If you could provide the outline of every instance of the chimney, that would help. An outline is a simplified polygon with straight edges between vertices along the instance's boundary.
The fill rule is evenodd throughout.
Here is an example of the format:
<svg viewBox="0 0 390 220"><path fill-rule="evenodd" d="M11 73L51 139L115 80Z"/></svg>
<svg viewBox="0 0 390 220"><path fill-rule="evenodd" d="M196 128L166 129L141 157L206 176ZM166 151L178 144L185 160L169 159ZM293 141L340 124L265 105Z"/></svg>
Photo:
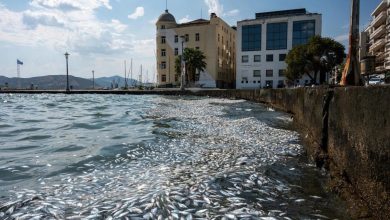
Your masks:
<svg viewBox="0 0 390 220"><path fill-rule="evenodd" d="M211 13L210 18L210 19L215 18L217 17L216 13Z"/></svg>

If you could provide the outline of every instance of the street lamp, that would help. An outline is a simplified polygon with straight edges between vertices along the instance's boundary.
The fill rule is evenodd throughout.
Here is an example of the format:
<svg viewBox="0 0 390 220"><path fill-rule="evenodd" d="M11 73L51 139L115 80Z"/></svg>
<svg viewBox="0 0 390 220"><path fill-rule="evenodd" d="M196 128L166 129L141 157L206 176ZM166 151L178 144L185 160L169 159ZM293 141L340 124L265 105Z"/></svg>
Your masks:
<svg viewBox="0 0 390 220"><path fill-rule="evenodd" d="M95 89L95 81L94 72L96 71L92 70L93 80L93 89Z"/></svg>
<svg viewBox="0 0 390 220"><path fill-rule="evenodd" d="M69 80L68 65L68 58L70 54L67 52L64 54L66 58L66 68L67 80L66 89L66 93L70 93L69 84Z"/></svg>
<svg viewBox="0 0 390 220"><path fill-rule="evenodd" d="M182 43L182 47L181 50L182 48L181 61L181 68L182 66L181 75L181 88L180 86L181 91L184 91L185 89L185 75L186 77L185 68L186 70L185 66L184 57L183 59L184 53L184 42L186 39L186 37L184 36L180 36L182 42L180 43Z"/></svg>

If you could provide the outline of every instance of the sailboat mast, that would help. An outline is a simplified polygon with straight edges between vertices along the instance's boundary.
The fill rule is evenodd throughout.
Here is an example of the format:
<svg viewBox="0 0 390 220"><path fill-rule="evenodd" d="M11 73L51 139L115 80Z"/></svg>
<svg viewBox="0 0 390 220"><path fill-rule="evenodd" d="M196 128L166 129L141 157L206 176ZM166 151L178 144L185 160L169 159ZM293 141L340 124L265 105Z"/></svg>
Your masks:
<svg viewBox="0 0 390 220"><path fill-rule="evenodd" d="M133 77L133 59L131 58L131 72L130 72L130 80L132 80ZM133 83L131 83L133 87ZM132 81L131 82L132 82Z"/></svg>
<svg viewBox="0 0 390 220"><path fill-rule="evenodd" d="M125 88L126 90L128 86L127 79L127 64L125 59L124 63L125 73L124 71L125 77Z"/></svg>

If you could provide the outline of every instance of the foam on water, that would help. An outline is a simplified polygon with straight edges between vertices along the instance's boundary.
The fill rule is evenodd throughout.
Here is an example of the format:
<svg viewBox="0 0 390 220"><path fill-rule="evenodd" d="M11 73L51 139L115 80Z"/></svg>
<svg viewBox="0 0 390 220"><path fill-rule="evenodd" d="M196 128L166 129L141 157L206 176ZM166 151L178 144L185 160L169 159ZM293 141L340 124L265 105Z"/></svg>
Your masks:
<svg viewBox="0 0 390 220"><path fill-rule="evenodd" d="M180 98L150 96L139 98L138 105L134 109L128 101L135 101L128 97L123 98L114 109L120 109L122 113L114 112L112 105L103 103L99 106L87 106L91 103L88 99L103 99L89 96L78 96L72 102L63 97L58 98L71 104L71 106L61 104L49 106L55 110L62 107L75 108L79 105L86 105L84 111L77 112L85 125L75 125L62 129L63 137L68 137L67 130L86 131L77 137L92 135L100 141L107 133L106 128L94 127L92 123L102 123L95 117L107 117L111 131L117 135L110 134L112 143L107 146L97 143L95 148L82 147L78 145L90 145L91 137L78 139L77 144L69 145L69 156L64 145L53 152L65 157L63 163L70 158L77 158L74 163L36 178L35 183L41 186L33 189L16 189L0 199L0 219L38 219L42 218L75 219L193 219L198 218L215 219L319 219L344 217L340 204L322 190L320 183L315 179L321 176L315 169L301 162L298 155L303 152L296 132L284 129L290 121L288 115L268 110L262 106L239 100ZM37 158L38 163L50 169L52 165L42 158ZM28 164L13 168L9 171L19 169L32 169ZM29 141L45 141L46 137L42 136ZM131 116L113 120L118 114ZM126 133L137 141L125 140ZM88 149L92 154L77 154ZM3 165L0 171L11 168ZM104 111L97 115L93 111ZM60 119L69 120L69 116ZM1 99L8 100L9 96ZM13 114L7 112L1 114Z"/></svg>

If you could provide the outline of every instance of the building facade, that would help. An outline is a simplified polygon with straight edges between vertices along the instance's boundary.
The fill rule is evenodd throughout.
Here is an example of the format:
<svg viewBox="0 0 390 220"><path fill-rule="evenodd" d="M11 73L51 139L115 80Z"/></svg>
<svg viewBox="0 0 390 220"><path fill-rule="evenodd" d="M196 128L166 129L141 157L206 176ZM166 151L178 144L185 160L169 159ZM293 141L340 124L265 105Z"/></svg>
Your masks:
<svg viewBox="0 0 390 220"><path fill-rule="evenodd" d="M237 27L237 54L236 59L237 67L236 88L241 89L272 88L284 87L286 82L285 73L287 66L285 62L286 56L291 49L295 46L307 43L310 38L316 35L321 35L322 27L322 18L321 14L309 13L304 9L293 9L295 10L275 11L271 12L257 13L255 19L239 21ZM300 80L294 83L302 85L310 82L309 77L305 76Z"/></svg>
<svg viewBox="0 0 390 220"><path fill-rule="evenodd" d="M236 31L220 18L213 13L210 17L210 20L200 19L191 22L179 24L176 22L175 17L166 10L159 18L156 24L157 28L156 42L157 50L158 81L159 86L171 86L175 87L180 86L181 78L175 71L175 61L178 56L181 55L184 48L191 48L201 50L206 57L205 61L207 65L206 69L200 73L197 81L190 86L213 88L230 88L234 87L235 77L235 53Z"/></svg>
<svg viewBox="0 0 390 220"><path fill-rule="evenodd" d="M382 0L380 3L372 13L372 20L370 24L361 35L360 46L360 58L362 61L366 57L371 56L375 56L375 73L382 73L390 70L390 0Z"/></svg>

